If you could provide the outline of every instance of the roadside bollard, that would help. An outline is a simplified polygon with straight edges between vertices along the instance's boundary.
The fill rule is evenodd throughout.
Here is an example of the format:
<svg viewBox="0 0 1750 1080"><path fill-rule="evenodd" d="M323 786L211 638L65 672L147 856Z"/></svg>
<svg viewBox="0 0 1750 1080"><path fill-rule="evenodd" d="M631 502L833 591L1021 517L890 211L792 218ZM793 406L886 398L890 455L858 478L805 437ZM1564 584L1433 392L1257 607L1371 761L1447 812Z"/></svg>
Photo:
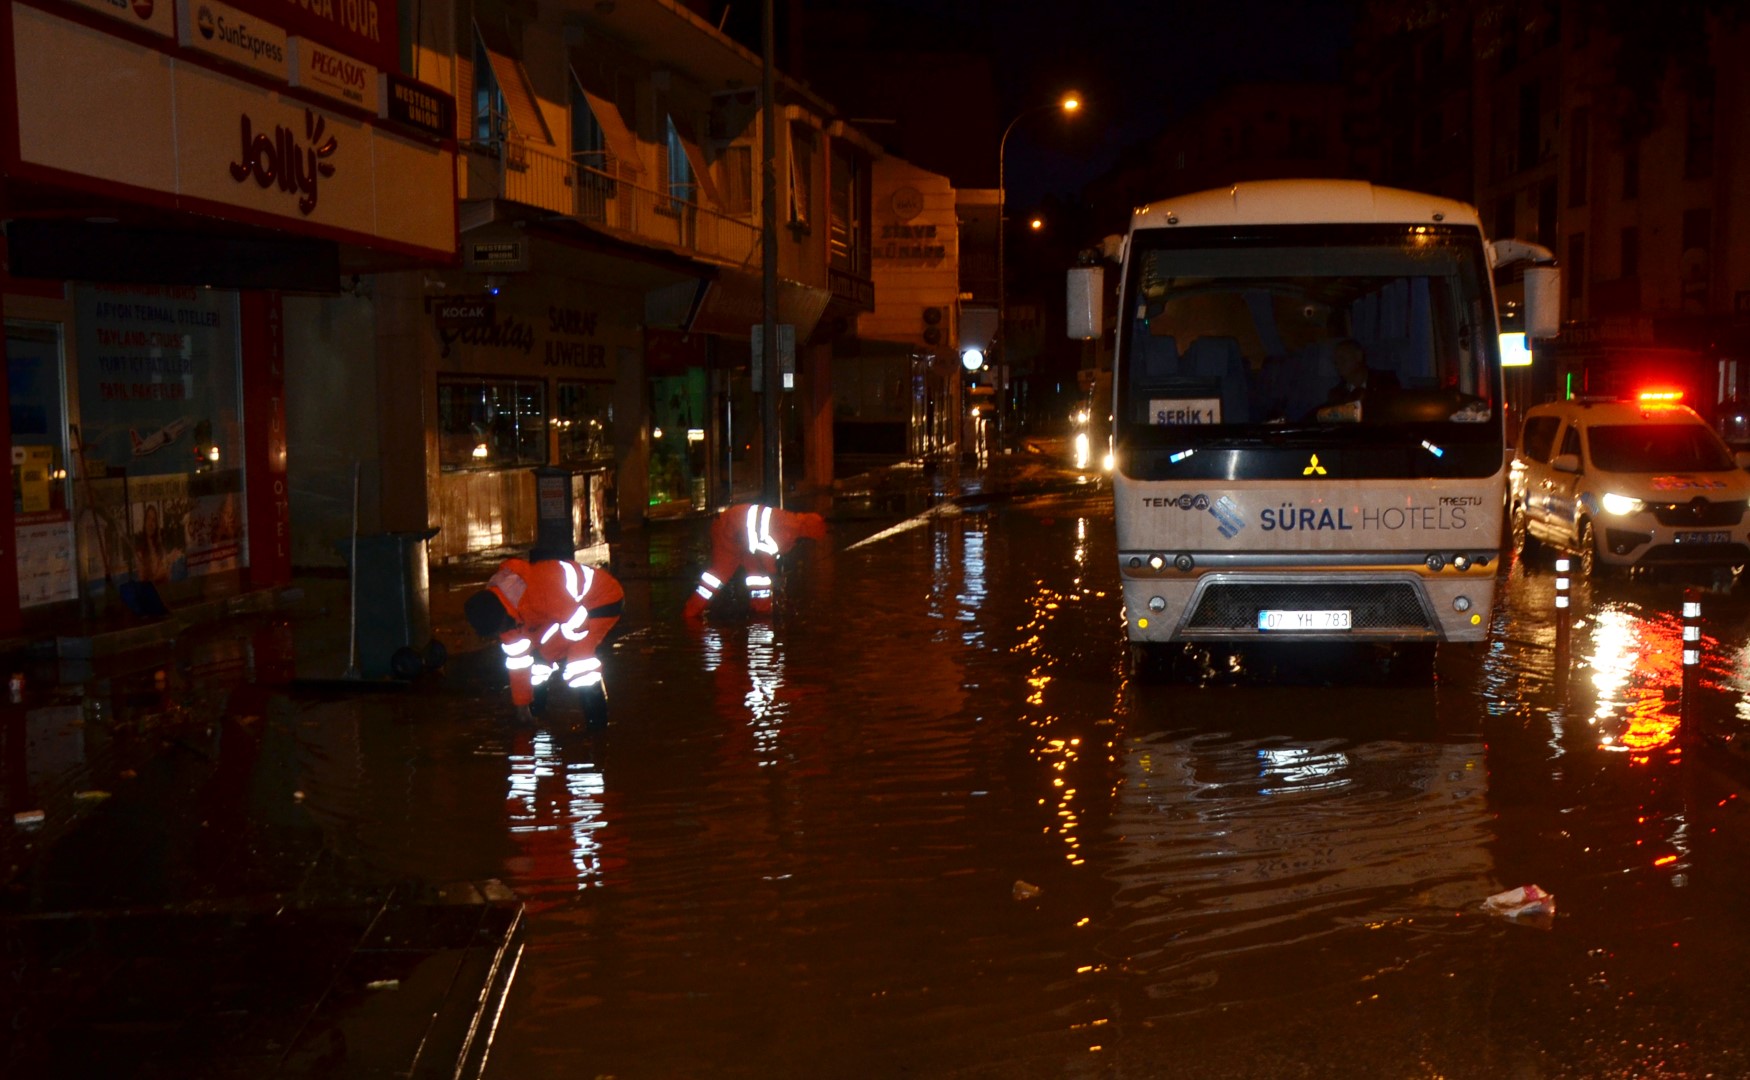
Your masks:
<svg viewBox="0 0 1750 1080"><path fill-rule="evenodd" d="M1685 591L1682 607L1682 681L1680 705L1680 720L1685 731L1693 734L1693 724L1699 713L1699 670L1701 635L1701 605L1698 592L1691 589Z"/></svg>
<svg viewBox="0 0 1750 1080"><path fill-rule="evenodd" d="M1555 562L1556 649L1559 655L1565 659L1568 650L1571 627L1570 604L1570 560L1566 557L1558 557Z"/></svg>

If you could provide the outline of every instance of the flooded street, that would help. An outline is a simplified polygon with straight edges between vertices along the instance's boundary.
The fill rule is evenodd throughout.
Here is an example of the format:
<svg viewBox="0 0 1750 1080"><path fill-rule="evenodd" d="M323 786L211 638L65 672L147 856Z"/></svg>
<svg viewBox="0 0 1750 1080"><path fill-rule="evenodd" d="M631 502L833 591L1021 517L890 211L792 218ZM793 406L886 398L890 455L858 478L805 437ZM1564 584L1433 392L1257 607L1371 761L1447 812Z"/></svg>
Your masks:
<svg viewBox="0 0 1750 1080"><path fill-rule="evenodd" d="M1236 677L1211 686L1130 685L1119 634L1109 510L1099 497L1067 497L945 517L856 548L843 530L799 568L779 619L689 630L675 618L688 577L659 564L634 583L631 628L609 662L612 732L591 739L563 714L548 727L509 731L496 698L389 725L366 746L311 749L311 802L385 865L428 876L498 875L530 905L530 941L488 1062L491 1076L1619 1076L1742 1075L1749 1068L1738 1010L1750 936L1738 911L1749 877L1744 813L1729 752L1680 745L1673 694L1680 680L1679 586L1654 585L1583 597L1565 703L1553 673L1552 574L1515 568L1488 648L1442 655L1434 686L1272 684ZM1744 694L1742 609L1722 606L1730 641L1709 651L1710 723L1728 730ZM1529 882L1557 894L1559 914L1544 928L1482 913L1485 896Z"/></svg>
<svg viewBox="0 0 1750 1080"><path fill-rule="evenodd" d="M892 520L842 523L794 568L774 619L687 626L679 616L699 554L656 533L620 557L629 613L607 662L611 727L592 735L569 702L532 728L516 726L489 651L458 655L440 684L415 693L264 699L260 739L230 787L262 812L246 845L209 844L177 865L210 871L247 846L257 861L306 860L353 880L502 880L527 904L527 941L487 1059L487 1077L1147 1076L1476 1078L1742 1076L1750 1071L1741 1009L1750 963L1750 844L1735 739L1750 692L1750 610L1742 600L1706 597L1704 696L1687 738L1678 722L1682 586L1643 582L1577 592L1570 675L1563 684L1553 652L1553 572L1515 566L1498 600L1490 644L1441 654L1434 684L1394 685L1337 667L1290 683L1228 672L1204 685L1131 682L1121 637L1109 497L1091 491L932 516L873 540ZM1513 921L1481 910L1486 896L1533 882L1557 896L1554 919Z"/></svg>

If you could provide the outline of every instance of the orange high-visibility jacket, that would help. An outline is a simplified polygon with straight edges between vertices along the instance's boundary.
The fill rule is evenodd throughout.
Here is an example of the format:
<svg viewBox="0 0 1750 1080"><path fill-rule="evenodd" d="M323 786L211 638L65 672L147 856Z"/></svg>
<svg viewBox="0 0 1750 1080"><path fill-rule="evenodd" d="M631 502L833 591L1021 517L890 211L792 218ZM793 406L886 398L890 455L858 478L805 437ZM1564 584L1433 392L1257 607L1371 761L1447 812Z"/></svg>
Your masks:
<svg viewBox="0 0 1750 1080"><path fill-rule="evenodd" d="M601 681L601 663L594 655L604 636L617 622L623 609L624 589L609 572L567 560L544 560L533 563L518 559L505 560L487 585L519 624L500 635L514 704L527 705L533 701L533 688L557 673L573 688Z"/></svg>
<svg viewBox="0 0 1750 1080"><path fill-rule="evenodd" d="M790 552L800 539L823 539L826 531L825 519L817 513L797 512L755 504L735 504L721 511L711 526L712 552L697 589L688 599L685 610L687 617L701 615L716 594L738 569L746 572L751 606L757 611L768 611L771 605L773 580L779 557Z"/></svg>

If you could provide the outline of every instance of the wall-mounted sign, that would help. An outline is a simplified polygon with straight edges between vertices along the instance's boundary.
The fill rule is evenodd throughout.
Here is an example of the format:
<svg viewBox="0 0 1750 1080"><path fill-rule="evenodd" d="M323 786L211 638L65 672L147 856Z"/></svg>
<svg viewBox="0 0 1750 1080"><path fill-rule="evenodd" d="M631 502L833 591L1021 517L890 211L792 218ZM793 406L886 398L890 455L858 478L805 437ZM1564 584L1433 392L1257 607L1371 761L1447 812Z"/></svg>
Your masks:
<svg viewBox="0 0 1750 1080"><path fill-rule="evenodd" d="M503 272L528 270L527 248L525 242L519 239L468 241L464 246L465 269L482 272Z"/></svg>
<svg viewBox="0 0 1750 1080"><path fill-rule="evenodd" d="M229 174L234 181L243 183L251 179L263 190L276 185L279 190L296 196L299 213L309 216L317 208L320 179L335 175L337 165L329 160L339 149L339 140L327 131L327 118L306 107L301 137L297 128L278 124L270 132L265 123L257 130L248 111L240 114L240 155L229 164Z"/></svg>
<svg viewBox="0 0 1750 1080"><path fill-rule="evenodd" d="M284 29L289 34L322 42L344 55L357 58L382 70L395 68L399 62L399 14L396 0L234 0L237 7Z"/></svg>
<svg viewBox="0 0 1750 1080"><path fill-rule="evenodd" d="M915 188L907 186L894 191L891 197L891 205L895 215L903 221L909 221L923 211L923 195Z"/></svg>
<svg viewBox="0 0 1750 1080"><path fill-rule="evenodd" d="M372 66L345 56L314 40L294 37L290 39L290 68L292 85L308 89L333 99L374 113L378 111L379 72Z"/></svg>
<svg viewBox="0 0 1750 1080"><path fill-rule="evenodd" d="M58 172L70 187L89 191L113 183L170 195L205 214L229 218L231 209L274 217L303 235L345 235L367 246L379 241L453 260L457 250L454 150L412 138L355 112L330 112L202 63L165 63L164 55L118 35L101 33L38 8L16 3L11 10L18 160Z"/></svg>
<svg viewBox="0 0 1750 1080"><path fill-rule="evenodd" d="M79 7L111 16L138 28L166 37L172 37L175 32L174 5L168 0L69 0Z"/></svg>
<svg viewBox="0 0 1750 1080"><path fill-rule="evenodd" d="M178 0L178 40L183 46L203 52L223 61L284 80L288 77L288 37L281 28L216 0Z"/></svg>
<svg viewBox="0 0 1750 1080"><path fill-rule="evenodd" d="M434 318L436 327L441 330L455 330L488 326L496 322L496 308L493 302L483 297L447 296L431 298L428 302Z"/></svg>
<svg viewBox="0 0 1750 1080"><path fill-rule="evenodd" d="M445 139L456 135L454 98L427 85L391 72L381 72L379 89L379 116L415 130L434 139Z"/></svg>

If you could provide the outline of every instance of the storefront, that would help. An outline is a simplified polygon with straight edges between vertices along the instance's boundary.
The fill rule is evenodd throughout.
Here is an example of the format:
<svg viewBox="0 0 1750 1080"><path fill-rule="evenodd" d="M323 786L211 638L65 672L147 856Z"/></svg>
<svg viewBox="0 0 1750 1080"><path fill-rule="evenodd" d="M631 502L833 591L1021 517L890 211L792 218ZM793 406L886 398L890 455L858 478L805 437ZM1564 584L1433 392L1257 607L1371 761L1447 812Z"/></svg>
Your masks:
<svg viewBox="0 0 1750 1080"><path fill-rule="evenodd" d="M603 543L609 530L637 509L624 510L624 479L644 461L642 378L644 296L640 290L604 283L611 275L589 274L592 264L564 245L523 235L513 240L469 238L464 244L465 257L477 246L520 245L515 270L493 273L463 271L445 280L452 288L425 296L421 345L435 419L436 457L427 470L433 522L440 530L430 549L434 560L525 549L535 542L540 514L535 470L562 469L572 477L580 549Z"/></svg>
<svg viewBox="0 0 1750 1080"><path fill-rule="evenodd" d="M4 311L12 491L5 501L17 558L0 561L0 628L14 630L113 613L124 582L152 582L169 602L284 583L292 570L285 388L288 363L324 360L287 356L285 297L335 294L361 273L452 263L455 255L453 108L447 97L397 75L399 48L394 0L327 9L279 0L191 5L15 0L0 8L0 81L11 103L0 110L0 174L8 220L0 309Z"/></svg>

